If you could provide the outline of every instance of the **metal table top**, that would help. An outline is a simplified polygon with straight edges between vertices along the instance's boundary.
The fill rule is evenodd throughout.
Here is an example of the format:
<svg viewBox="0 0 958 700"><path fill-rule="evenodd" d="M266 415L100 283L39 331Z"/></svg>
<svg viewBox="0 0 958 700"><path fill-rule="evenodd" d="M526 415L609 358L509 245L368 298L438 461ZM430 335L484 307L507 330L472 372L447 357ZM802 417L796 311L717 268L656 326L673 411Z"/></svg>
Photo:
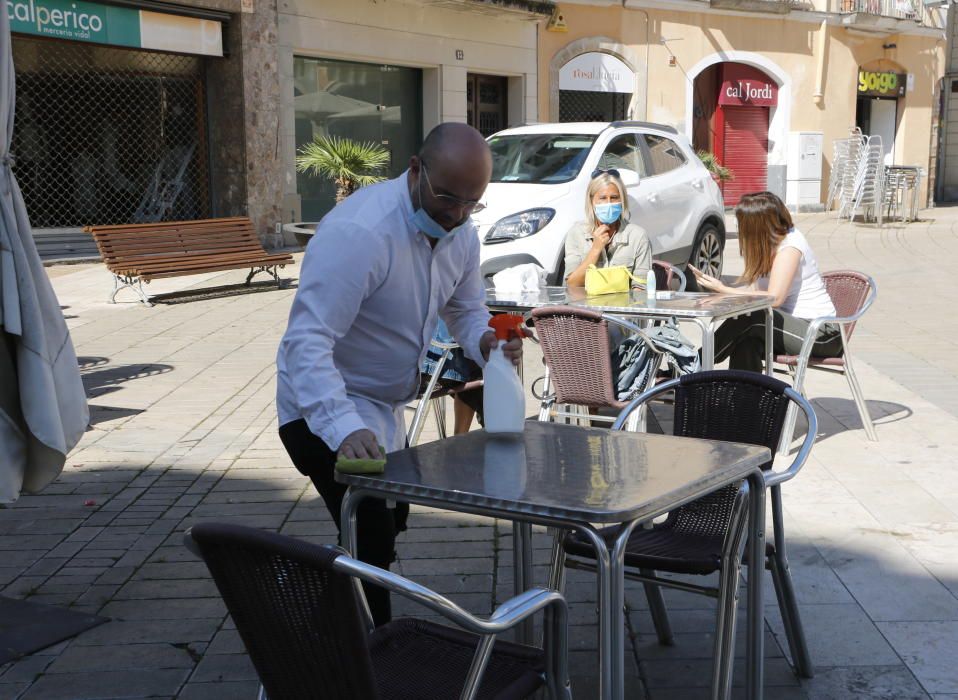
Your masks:
<svg viewBox="0 0 958 700"><path fill-rule="evenodd" d="M489 308L496 310L525 312L535 308L556 305L568 305L611 314L687 318L712 318L739 315L767 308L771 302L771 298L764 295L750 295L680 292L668 292L663 295L668 297L649 300L644 290L633 290L626 292L588 297L582 288L544 287L537 291L519 294L498 292L489 288L486 293L486 303Z"/></svg>
<svg viewBox="0 0 958 700"><path fill-rule="evenodd" d="M384 475L335 474L337 481L390 496L427 499L465 506L472 510L515 514L519 518L569 520L586 523L623 523L646 518L710 492L715 488L744 478L772 457L767 447L529 421L523 434L515 437L496 436L477 431L388 454Z"/></svg>

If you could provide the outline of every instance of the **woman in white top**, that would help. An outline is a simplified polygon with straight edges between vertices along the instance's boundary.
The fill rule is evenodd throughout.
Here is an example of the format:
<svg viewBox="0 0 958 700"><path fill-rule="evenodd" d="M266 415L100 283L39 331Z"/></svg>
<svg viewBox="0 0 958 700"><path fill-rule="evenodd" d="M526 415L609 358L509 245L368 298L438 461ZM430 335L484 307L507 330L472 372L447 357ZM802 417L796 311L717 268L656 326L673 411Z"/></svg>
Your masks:
<svg viewBox="0 0 958 700"><path fill-rule="evenodd" d="M746 269L739 280L744 286L730 286L690 266L699 287L716 292L742 294L766 294L773 298L774 319L773 350L775 354L799 354L810 320L819 317L836 315L834 307L822 280L814 254L802 233L795 228L787 208L777 196L767 191L743 196L735 211L738 224L738 238ZM762 371L765 354L765 312L761 311L725 321L715 334L715 363L730 359L730 369ZM843 351L839 327L832 324L824 324L818 331L813 352L814 356L839 357Z"/></svg>

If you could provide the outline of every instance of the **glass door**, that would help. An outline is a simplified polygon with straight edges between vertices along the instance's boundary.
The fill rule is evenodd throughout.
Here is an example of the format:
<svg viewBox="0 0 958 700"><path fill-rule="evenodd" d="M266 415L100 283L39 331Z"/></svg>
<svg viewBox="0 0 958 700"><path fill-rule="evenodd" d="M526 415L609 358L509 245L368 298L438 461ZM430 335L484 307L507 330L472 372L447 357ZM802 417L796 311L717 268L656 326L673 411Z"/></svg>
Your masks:
<svg viewBox="0 0 958 700"><path fill-rule="evenodd" d="M379 144L390 152L390 163L383 175L390 178L396 177L404 171L411 155L416 153L422 141L422 75L419 69L303 57L294 57L294 84L295 134L297 151L316 137L332 136ZM297 188L302 200L302 213L305 221L317 221L334 206L335 186L330 180L317 175L297 173Z"/></svg>

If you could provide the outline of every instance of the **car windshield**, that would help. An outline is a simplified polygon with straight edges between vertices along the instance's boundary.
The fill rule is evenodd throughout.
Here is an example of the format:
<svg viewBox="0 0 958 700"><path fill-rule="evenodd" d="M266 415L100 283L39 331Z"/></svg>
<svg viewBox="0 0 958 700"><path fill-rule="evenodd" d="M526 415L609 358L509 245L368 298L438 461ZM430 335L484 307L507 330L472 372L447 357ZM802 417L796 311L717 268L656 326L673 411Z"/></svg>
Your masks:
<svg viewBox="0 0 958 700"><path fill-rule="evenodd" d="M489 140L493 158L492 182L553 183L565 182L574 179L582 168L596 136L587 134L554 134L538 133L496 136Z"/></svg>

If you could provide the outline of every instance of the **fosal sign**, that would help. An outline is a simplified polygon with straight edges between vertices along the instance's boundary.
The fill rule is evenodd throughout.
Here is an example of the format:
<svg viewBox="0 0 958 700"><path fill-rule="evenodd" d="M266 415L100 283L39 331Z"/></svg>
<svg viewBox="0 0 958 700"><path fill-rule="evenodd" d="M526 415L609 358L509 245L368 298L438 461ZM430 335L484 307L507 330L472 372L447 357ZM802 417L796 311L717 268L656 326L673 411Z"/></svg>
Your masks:
<svg viewBox="0 0 958 700"><path fill-rule="evenodd" d="M738 64L724 65L718 102L723 105L738 106L775 106L777 102L778 86L766 76L756 69Z"/></svg>
<svg viewBox="0 0 958 700"><path fill-rule="evenodd" d="M634 91L634 73L624 62L613 56L598 52L589 52L573 58L560 69L559 82L559 90L630 93Z"/></svg>

